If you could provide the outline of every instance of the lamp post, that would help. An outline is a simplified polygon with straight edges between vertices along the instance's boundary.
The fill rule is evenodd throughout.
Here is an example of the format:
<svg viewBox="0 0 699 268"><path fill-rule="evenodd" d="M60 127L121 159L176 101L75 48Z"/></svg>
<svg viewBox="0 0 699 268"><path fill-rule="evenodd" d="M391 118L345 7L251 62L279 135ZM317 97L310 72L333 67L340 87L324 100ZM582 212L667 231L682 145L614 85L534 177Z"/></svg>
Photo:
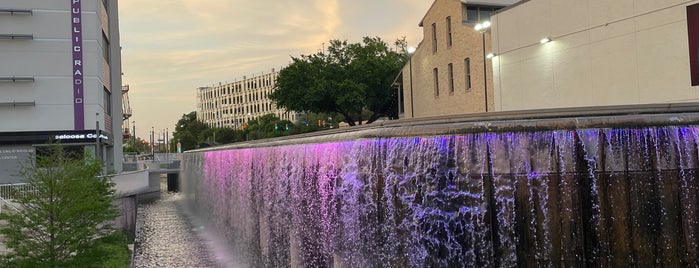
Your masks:
<svg viewBox="0 0 699 268"><path fill-rule="evenodd" d="M483 68L484 86L485 112L488 112L488 100L487 77L487 67L485 41L485 34L489 29L491 24L489 21L485 21L475 25L475 30L481 33L482 37L482 41L483 63Z"/></svg>

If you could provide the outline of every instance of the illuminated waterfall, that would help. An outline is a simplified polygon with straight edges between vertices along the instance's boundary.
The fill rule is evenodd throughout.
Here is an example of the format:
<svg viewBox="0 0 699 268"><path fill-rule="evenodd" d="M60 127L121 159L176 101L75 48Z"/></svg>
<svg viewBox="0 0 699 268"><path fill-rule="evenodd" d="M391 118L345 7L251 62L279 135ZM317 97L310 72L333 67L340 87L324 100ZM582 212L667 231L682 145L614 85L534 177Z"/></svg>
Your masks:
<svg viewBox="0 0 699 268"><path fill-rule="evenodd" d="M699 183L697 179L699 126L566 130L361 139L347 141L191 152L184 155L182 189L192 203L235 248L238 254L254 267L506 267L519 266L534 267L589 266L624 267L630 264L672 267L697 265L699 261Z"/></svg>

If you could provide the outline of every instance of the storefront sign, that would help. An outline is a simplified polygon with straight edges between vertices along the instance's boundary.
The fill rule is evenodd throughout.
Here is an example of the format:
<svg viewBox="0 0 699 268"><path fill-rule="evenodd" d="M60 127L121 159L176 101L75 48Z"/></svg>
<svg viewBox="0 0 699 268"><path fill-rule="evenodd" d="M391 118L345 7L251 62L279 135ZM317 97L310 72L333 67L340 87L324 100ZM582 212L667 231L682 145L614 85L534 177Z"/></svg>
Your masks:
<svg viewBox="0 0 699 268"><path fill-rule="evenodd" d="M54 136L54 139L63 141L64 140L81 140L90 139L94 140L95 139L97 135L94 133L90 133L86 134L58 134ZM99 136L101 140L109 140L109 136L102 134L99 135Z"/></svg>
<svg viewBox="0 0 699 268"><path fill-rule="evenodd" d="M72 20L71 27L72 36L73 74L73 86L74 108L74 130L84 130L84 89L83 82L84 84L83 73L83 45L81 9L81 0L71 0L72 2L71 16Z"/></svg>

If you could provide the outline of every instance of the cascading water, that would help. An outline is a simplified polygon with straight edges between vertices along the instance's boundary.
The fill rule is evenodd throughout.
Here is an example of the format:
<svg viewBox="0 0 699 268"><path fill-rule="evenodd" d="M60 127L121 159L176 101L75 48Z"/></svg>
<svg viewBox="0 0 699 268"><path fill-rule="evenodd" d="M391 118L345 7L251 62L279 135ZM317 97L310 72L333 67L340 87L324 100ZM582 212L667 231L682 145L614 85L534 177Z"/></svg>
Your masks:
<svg viewBox="0 0 699 268"><path fill-rule="evenodd" d="M698 166L699 126L671 126L645 128L591 129L364 139L324 143L191 152L186 154L183 163L182 190L194 205L234 247L237 254L253 267L567 267L589 266L616 267L639 266L683 267L699 265L699 197Z"/></svg>

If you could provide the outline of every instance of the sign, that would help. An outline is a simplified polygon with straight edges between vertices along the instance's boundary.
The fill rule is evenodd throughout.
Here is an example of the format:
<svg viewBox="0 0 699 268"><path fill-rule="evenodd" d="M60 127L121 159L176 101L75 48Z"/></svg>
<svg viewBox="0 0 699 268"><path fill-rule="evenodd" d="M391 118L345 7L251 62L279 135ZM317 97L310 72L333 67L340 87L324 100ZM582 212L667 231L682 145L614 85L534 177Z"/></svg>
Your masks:
<svg viewBox="0 0 699 268"><path fill-rule="evenodd" d="M74 124L74 130L85 130L84 121L84 92L83 61L83 38L82 33L81 0L72 0L71 17L72 47L73 84Z"/></svg>
<svg viewBox="0 0 699 268"><path fill-rule="evenodd" d="M35 153L35 149L31 146L18 146L12 145L10 146L0 146L0 184L19 182L18 175L23 164L27 164Z"/></svg>
<svg viewBox="0 0 699 268"><path fill-rule="evenodd" d="M54 139L57 140L77 140L90 139L94 140L95 139L97 135L94 133L89 133L87 134L59 134L55 135ZM109 136L102 134L99 135L99 136L101 140L109 140Z"/></svg>

